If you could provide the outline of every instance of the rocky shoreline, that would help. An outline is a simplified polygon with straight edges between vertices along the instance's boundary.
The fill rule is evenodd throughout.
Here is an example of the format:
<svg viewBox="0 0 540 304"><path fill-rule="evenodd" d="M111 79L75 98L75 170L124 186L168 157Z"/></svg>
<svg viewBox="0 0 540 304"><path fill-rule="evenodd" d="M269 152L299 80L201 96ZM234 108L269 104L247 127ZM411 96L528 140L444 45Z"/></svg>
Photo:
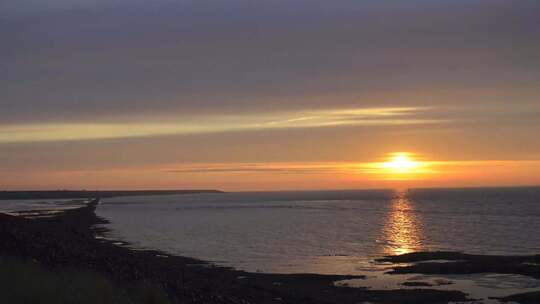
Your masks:
<svg viewBox="0 0 540 304"><path fill-rule="evenodd" d="M415 263L405 266L400 266L394 267L390 274L396 274L416 273L427 274L464 274L487 273L512 274L517 274L531 277L536 279L540 279L540 255L522 256L473 255L457 252L452 252L439 251L435 252L420 252L405 254L397 256L390 256L377 260L381 262L400 263ZM444 263L439 262L444 260Z"/></svg>
<svg viewBox="0 0 540 304"><path fill-rule="evenodd" d="M171 255L155 250L132 250L113 241L95 237L105 232L99 225L107 222L94 214L99 200L94 200L86 206L65 211L57 215L27 218L19 216L0 214L0 255L11 256L34 261L51 269L70 267L97 272L125 286L132 286L140 282L150 283L163 289L173 303L217 303L221 304L276 303L300 304L305 303L357 303L361 302L382 303L442 303L471 301L464 292L456 291L421 289L374 290L358 288L339 287L334 285L334 281L363 278L358 276L341 276L306 274L274 274L252 273L216 266L197 259Z"/></svg>
<svg viewBox="0 0 540 304"><path fill-rule="evenodd" d="M476 255L454 252L439 251L437 252L418 252L394 256L388 256L377 261L382 262L397 264L388 274L425 274L430 275L453 274L461 275L485 273L510 274L515 274L524 276L528 276L535 279L540 279L540 255L520 256ZM535 291L502 297L498 299L504 302L510 302L526 304L536 304L540 303L540 291ZM400 266L405 262L409 265Z"/></svg>

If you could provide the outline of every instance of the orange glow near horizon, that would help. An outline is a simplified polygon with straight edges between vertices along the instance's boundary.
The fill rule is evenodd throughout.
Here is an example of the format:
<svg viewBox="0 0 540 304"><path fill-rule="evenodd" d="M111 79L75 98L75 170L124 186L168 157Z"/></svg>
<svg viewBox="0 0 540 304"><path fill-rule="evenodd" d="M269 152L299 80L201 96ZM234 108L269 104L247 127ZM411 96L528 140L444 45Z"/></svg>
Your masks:
<svg viewBox="0 0 540 304"><path fill-rule="evenodd" d="M221 163L176 163L142 166L101 168L97 169L57 170L53 171L32 169L6 172L0 177L0 183L7 190L86 189L99 190L136 189L217 189L229 191L311 190L386 188L399 189L421 187L450 187L517 186L540 185L538 173L540 169L540 160L432 160L425 154L416 154L409 152L399 152L407 155L392 153L377 161L353 162L285 162Z"/></svg>
<svg viewBox="0 0 540 304"><path fill-rule="evenodd" d="M415 169L419 167L420 163L416 161L411 158L411 153L403 152L398 152L396 153L392 153L390 160L386 162L381 165L384 169L391 171L392 173L401 174L414 173Z"/></svg>
<svg viewBox="0 0 540 304"><path fill-rule="evenodd" d="M419 179L423 176L429 173L434 173L433 166L433 162L418 160L416 154L408 152L395 152L389 154L387 159L382 162L369 163L364 167L368 167L368 173L380 175L387 180L412 180Z"/></svg>

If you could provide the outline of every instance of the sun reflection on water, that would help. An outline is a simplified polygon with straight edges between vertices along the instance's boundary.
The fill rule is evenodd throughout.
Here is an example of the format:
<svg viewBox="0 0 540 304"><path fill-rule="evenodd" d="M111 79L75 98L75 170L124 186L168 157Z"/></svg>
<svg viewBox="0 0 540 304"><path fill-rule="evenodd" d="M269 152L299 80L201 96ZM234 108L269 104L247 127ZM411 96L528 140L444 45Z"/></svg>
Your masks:
<svg viewBox="0 0 540 304"><path fill-rule="evenodd" d="M406 191L397 191L396 196L392 199L388 214L386 218L383 230L386 245L384 249L385 254L392 255L403 254L422 250L422 225L420 217L415 211L413 202L409 198Z"/></svg>

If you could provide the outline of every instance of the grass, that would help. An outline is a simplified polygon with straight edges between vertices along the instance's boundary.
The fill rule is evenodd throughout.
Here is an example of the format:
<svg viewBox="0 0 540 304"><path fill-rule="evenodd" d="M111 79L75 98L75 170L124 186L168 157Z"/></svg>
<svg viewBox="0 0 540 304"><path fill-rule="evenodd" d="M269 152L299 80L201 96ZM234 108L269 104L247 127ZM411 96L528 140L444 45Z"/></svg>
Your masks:
<svg viewBox="0 0 540 304"><path fill-rule="evenodd" d="M152 287L146 284L142 284L128 288L120 288L117 284L98 274L72 269L49 270L34 262L12 258L0 257L0 303L23 304L96 304L165 304L169 303L165 294L157 288Z"/></svg>

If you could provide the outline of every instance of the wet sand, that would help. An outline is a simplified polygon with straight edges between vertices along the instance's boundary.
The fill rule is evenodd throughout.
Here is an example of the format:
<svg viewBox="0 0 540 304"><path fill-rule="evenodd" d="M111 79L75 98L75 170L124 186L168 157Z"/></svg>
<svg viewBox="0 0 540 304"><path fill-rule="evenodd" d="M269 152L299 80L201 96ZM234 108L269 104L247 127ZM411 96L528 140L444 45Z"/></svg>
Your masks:
<svg viewBox="0 0 540 304"><path fill-rule="evenodd" d="M156 250L132 250L113 240L108 240L98 237L105 232L99 225L107 222L94 214L98 201L96 200L84 207L68 210L54 216L40 216L29 218L0 214L0 255L17 257L37 262L51 269L69 267L101 273L122 285L129 286L141 281L148 282L161 286L173 303L325 303L357 303L361 302L382 303L444 303L469 301L465 293L458 291L419 289L372 290L334 286L334 282L351 279L361 279L361 276L351 276L303 274L270 274L245 272L217 266L196 259L170 255Z"/></svg>

